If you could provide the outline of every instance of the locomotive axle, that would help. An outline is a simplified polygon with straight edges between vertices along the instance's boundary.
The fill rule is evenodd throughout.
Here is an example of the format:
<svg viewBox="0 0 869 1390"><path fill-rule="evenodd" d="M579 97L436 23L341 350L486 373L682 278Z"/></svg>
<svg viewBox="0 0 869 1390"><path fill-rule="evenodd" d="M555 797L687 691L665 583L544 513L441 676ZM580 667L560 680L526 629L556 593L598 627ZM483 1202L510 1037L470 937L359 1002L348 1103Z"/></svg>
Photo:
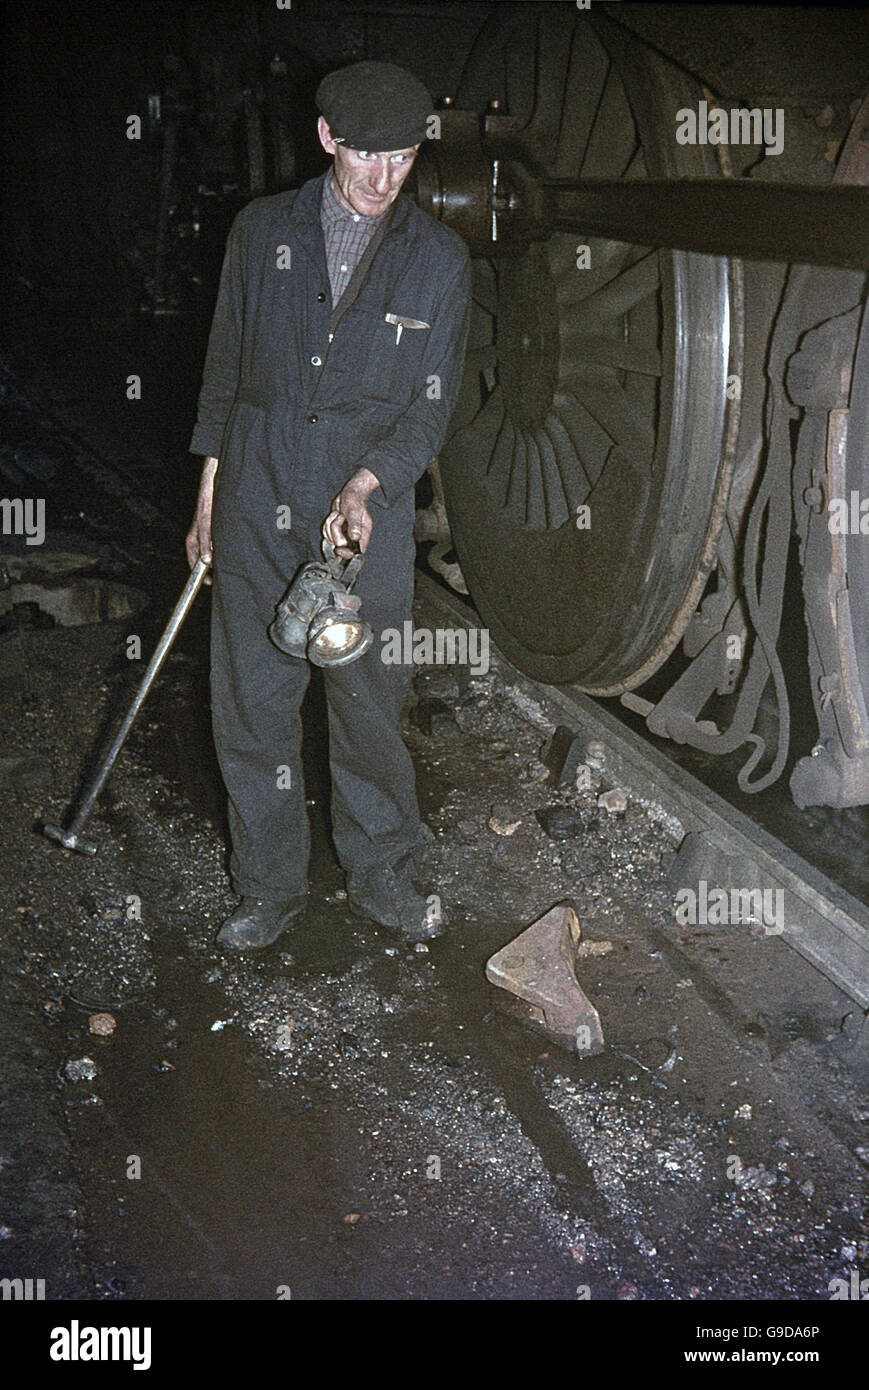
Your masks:
<svg viewBox="0 0 869 1390"><path fill-rule="evenodd" d="M417 201L427 211L463 236L474 255L514 254L557 231L714 255L869 269L869 187L763 183L739 179L584 179L573 181L548 179L537 169L530 153L510 133L510 118L494 113L480 120L475 112L446 109L440 115L440 139L430 142L430 157L418 165Z"/></svg>

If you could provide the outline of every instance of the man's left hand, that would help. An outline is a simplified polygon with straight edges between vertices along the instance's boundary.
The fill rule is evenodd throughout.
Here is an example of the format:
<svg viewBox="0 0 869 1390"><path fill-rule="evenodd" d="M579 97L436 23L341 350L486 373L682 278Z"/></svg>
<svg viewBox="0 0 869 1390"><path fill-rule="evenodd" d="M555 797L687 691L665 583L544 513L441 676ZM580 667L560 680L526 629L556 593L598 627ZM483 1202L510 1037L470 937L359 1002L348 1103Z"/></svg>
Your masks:
<svg viewBox="0 0 869 1390"><path fill-rule="evenodd" d="M331 511L324 521L322 532L324 536L335 548L337 556L348 560L355 552L354 543L363 554L369 543L373 527L373 519L368 508L368 498L379 485L379 480L370 470L363 468L353 475L333 502Z"/></svg>

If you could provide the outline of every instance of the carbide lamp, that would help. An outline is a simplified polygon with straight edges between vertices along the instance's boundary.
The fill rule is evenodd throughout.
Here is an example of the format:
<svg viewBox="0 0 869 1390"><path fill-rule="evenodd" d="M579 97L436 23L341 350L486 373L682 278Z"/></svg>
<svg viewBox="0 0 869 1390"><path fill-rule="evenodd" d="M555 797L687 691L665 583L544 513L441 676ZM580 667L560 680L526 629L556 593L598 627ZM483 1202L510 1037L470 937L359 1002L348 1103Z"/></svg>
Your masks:
<svg viewBox="0 0 869 1390"><path fill-rule="evenodd" d="M365 558L360 552L343 563L336 555L334 547L324 538L321 544L325 563L313 562L302 566L276 610L276 615L268 629L271 640L280 650L322 667L336 667L348 664L362 656L373 640L372 628L360 617L361 599L351 592Z"/></svg>

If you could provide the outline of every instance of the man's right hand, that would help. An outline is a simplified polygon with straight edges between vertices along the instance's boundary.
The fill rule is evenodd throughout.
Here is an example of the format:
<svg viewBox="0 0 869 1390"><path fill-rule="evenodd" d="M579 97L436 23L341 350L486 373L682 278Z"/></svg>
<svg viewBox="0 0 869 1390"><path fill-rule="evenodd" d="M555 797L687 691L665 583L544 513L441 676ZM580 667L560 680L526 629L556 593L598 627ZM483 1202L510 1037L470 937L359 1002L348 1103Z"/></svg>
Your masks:
<svg viewBox="0 0 869 1390"><path fill-rule="evenodd" d="M218 461L216 457L206 457L202 473L196 508L191 526L185 541L185 549L189 565L192 570L200 559L205 560L210 563L212 558L211 539L211 524L214 484ZM205 577L205 584L211 584L211 575Z"/></svg>

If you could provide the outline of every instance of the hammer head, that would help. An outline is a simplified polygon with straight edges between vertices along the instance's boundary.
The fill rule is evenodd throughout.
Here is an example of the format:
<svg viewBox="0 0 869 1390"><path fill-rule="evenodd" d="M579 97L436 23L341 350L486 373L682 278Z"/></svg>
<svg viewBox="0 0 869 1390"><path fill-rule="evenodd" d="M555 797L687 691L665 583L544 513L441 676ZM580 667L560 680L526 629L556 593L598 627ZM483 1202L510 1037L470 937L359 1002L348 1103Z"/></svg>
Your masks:
<svg viewBox="0 0 869 1390"><path fill-rule="evenodd" d="M56 827L45 824L42 827L42 833L48 838L58 843L67 849L91 856L97 855L97 845L69 831L64 831Z"/></svg>

